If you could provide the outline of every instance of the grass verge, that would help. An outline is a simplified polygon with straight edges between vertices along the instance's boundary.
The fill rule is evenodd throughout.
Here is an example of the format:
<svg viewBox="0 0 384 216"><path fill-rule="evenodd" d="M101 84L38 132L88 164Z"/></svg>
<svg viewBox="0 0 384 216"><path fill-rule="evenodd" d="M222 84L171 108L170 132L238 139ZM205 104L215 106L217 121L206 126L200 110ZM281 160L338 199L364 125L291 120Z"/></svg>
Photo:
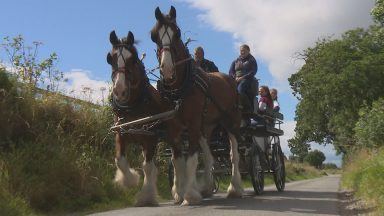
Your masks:
<svg viewBox="0 0 384 216"><path fill-rule="evenodd" d="M369 150L355 152L357 154L351 154L344 162L344 167L342 177L342 186L346 189L353 190L356 198L362 199L370 205L376 206L376 214L380 216L380 213L384 212L384 148L380 149L375 151L367 151Z"/></svg>

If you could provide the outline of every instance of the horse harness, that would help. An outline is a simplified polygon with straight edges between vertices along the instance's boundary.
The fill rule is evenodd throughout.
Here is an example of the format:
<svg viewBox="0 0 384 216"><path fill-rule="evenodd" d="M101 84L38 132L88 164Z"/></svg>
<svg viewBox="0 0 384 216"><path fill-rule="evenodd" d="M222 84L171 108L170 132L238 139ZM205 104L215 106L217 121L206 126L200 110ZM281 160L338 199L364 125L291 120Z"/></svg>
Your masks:
<svg viewBox="0 0 384 216"><path fill-rule="evenodd" d="M203 111L202 116L202 120L203 122L208 113L208 103L212 102L216 107L223 115L228 116L227 111L222 108L212 96L210 93L210 89L211 87L210 82L205 80L201 74L204 73L200 68L195 67L192 61L185 61L181 63L186 63L187 65L186 75L182 83L181 87L176 89L172 89L166 85L163 79L160 79L157 83L157 88L160 93L162 97L181 105L186 96L190 93L193 85L197 86L203 93L205 96ZM204 124L201 124L201 132L204 133ZM189 56L188 48L186 50ZM184 60L178 61L180 62Z"/></svg>
<svg viewBox="0 0 384 216"><path fill-rule="evenodd" d="M115 123L115 125L121 124L120 123L125 120L125 116L130 115L134 116L142 114L143 109L149 106L152 99L151 92L150 94L149 87L150 83L148 77L144 76L146 77L137 83L142 82L139 90L141 93L137 99L133 103L127 104L121 104L117 102L115 98L112 93L110 98L110 102L112 107L113 113L117 116L117 120ZM131 133L138 134L153 135L156 134L151 131L164 121L158 119L157 121L148 123L149 124L143 124L141 128L131 129L127 130L121 127L118 131L114 131L112 132L123 134L133 134ZM141 73L145 74L145 67L141 62L140 69ZM121 72L125 73L125 70L114 70L112 77L116 73L121 73Z"/></svg>

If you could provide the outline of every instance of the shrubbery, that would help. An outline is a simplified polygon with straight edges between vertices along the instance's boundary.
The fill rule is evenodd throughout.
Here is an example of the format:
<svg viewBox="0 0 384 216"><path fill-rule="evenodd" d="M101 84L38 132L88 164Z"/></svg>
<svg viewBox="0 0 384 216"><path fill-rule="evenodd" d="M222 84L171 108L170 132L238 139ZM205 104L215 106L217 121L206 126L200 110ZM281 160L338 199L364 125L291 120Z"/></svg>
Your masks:
<svg viewBox="0 0 384 216"><path fill-rule="evenodd" d="M344 187L354 190L356 193L357 197L362 198L377 207L377 213L384 212L384 168L384 148L374 151L364 150L360 150L355 152L355 154L351 154L346 159L344 163L345 165L343 177L343 183Z"/></svg>
<svg viewBox="0 0 384 216"><path fill-rule="evenodd" d="M322 168L322 165L326 158L325 157L324 153L318 150L315 150L310 152L305 156L304 161L306 162L312 166L313 166L319 169Z"/></svg>
<svg viewBox="0 0 384 216"><path fill-rule="evenodd" d="M1 171L0 180L0 215L8 214L12 206L21 206L16 211L29 207L35 210L44 212L57 211L74 211L86 209L98 203L107 203L111 201L119 201L127 204L132 203L135 190L123 191L115 187L112 181L115 172L114 159L114 147L113 136L107 132L112 122L112 113L108 107L100 107L90 104L84 103L80 106L75 106L60 94L46 92L41 99L35 99L35 90L8 78L3 69L0 73L1 92L0 97L0 167ZM132 155L139 155L139 147L132 145L134 151L130 151L133 166L139 166L138 158ZM25 214L20 212L15 214Z"/></svg>
<svg viewBox="0 0 384 216"><path fill-rule="evenodd" d="M355 129L355 133L357 144L361 147L376 148L384 146L384 98L382 98L377 101L373 103L372 108L365 107L359 112L360 116L359 120L356 125Z"/></svg>

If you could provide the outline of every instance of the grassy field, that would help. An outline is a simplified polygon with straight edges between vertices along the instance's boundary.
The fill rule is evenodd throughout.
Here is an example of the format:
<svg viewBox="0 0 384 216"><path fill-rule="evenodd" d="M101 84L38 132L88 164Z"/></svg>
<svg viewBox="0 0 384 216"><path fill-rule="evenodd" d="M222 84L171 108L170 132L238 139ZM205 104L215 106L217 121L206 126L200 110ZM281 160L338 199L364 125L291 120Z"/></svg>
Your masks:
<svg viewBox="0 0 384 216"><path fill-rule="evenodd" d="M384 212L384 148L373 151L359 151L347 158L344 163L345 164L343 173L342 178L342 186L346 189L353 190L356 198L362 199L370 205L375 207L376 212L377 216Z"/></svg>

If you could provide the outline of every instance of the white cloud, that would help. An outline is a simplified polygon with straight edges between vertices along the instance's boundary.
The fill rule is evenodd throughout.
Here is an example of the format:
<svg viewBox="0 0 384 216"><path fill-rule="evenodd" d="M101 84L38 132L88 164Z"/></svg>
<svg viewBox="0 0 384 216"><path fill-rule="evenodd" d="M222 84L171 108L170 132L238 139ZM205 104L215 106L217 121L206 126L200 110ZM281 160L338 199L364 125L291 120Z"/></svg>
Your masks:
<svg viewBox="0 0 384 216"><path fill-rule="evenodd" d="M64 73L64 78L68 81L59 83L59 89L65 94L69 96L92 102L101 104L107 100L109 94L110 88L110 83L103 81L92 79L90 76L91 73L88 71L80 69L73 69L70 71Z"/></svg>
<svg viewBox="0 0 384 216"><path fill-rule="evenodd" d="M281 125L281 129L284 131L284 135L280 137L280 143L283 151L286 156L292 155L288 146L288 140L294 137L295 136L295 132L294 130L296 126L296 121L286 121ZM326 158L325 163L334 163L340 167L341 165L341 157L340 155L336 155L333 145L325 145L327 146L316 144L318 143L311 143L311 150L315 150L315 149L319 150L323 152Z"/></svg>
<svg viewBox="0 0 384 216"><path fill-rule="evenodd" d="M313 46L315 41L326 36L339 36L347 30L359 27L366 27L372 23L370 15L370 11L374 4L374 0L289 0L285 1L279 0L240 0L236 1L228 0L184 0L194 7L204 11L199 16L202 21L208 23L218 30L232 33L234 38L237 40L234 44L238 50L237 43L248 43L256 57L267 63L269 70L274 78L281 84L287 85L286 79L299 68L302 66L303 62L295 61L294 57L295 53L300 52L309 46Z"/></svg>
<svg viewBox="0 0 384 216"><path fill-rule="evenodd" d="M285 155L291 155L290 148L289 150L288 144L288 140L294 137L295 135L295 134L294 130L296 125L296 121L286 121L281 125L281 129L284 131L284 135L280 137L280 144Z"/></svg>

